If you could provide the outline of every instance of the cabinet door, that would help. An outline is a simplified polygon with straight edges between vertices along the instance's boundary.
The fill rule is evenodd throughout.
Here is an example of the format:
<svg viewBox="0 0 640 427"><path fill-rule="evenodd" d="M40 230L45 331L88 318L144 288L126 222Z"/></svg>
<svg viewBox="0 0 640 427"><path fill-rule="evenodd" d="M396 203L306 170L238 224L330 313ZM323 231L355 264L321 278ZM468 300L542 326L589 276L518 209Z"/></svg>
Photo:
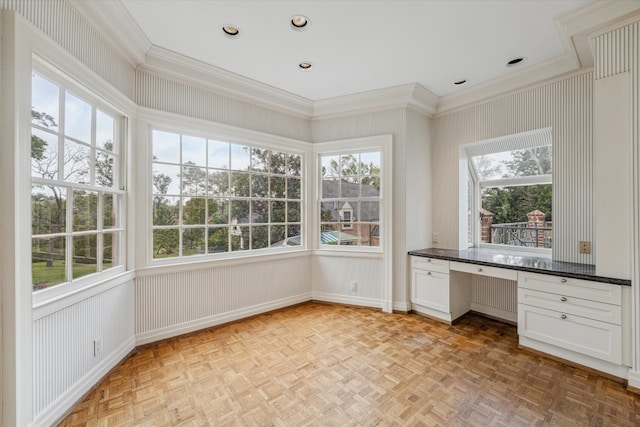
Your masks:
<svg viewBox="0 0 640 427"><path fill-rule="evenodd" d="M449 275L437 272L413 269L412 276L412 302L446 313L450 313L450 308L449 279Z"/></svg>

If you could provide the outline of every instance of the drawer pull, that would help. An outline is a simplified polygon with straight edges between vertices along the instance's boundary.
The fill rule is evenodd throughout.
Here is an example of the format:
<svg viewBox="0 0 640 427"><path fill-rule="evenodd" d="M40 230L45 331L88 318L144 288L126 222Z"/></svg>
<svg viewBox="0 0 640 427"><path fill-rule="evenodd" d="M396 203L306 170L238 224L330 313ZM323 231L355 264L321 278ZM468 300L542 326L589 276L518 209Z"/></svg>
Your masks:
<svg viewBox="0 0 640 427"><path fill-rule="evenodd" d="M563 296L559 299L563 302L566 302L567 300L567 298Z"/></svg>
<svg viewBox="0 0 640 427"><path fill-rule="evenodd" d="M432 262L431 259L427 259L427 262L430 263Z"/></svg>
<svg viewBox="0 0 640 427"><path fill-rule="evenodd" d="M561 320L562 318L563 320L567 319L567 318L566 314L562 314L561 316Z"/></svg>
<svg viewBox="0 0 640 427"><path fill-rule="evenodd" d="M432 272L428 271L430 272L427 272L427 275L430 275L428 276L432 275Z"/></svg>
<svg viewBox="0 0 640 427"><path fill-rule="evenodd" d="M478 268L477 270L478 272L482 272L484 270L482 268Z"/></svg>
<svg viewBox="0 0 640 427"><path fill-rule="evenodd" d="M567 281L567 279L563 278L561 279L561 283L566 283Z"/></svg>

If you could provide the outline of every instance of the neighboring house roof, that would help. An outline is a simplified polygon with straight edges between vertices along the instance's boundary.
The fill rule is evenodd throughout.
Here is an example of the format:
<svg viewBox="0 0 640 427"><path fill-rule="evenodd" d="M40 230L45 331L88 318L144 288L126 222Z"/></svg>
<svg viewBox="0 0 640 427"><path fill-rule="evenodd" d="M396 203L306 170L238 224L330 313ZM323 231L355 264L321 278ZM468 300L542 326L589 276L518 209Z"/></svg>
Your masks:
<svg viewBox="0 0 640 427"><path fill-rule="evenodd" d="M350 243L354 243L360 240L360 238L349 234L338 231L326 231L321 233L321 244L329 244ZM287 246L297 246L301 245L301 236L293 236L285 240L280 241L269 246L272 247L278 247L285 246L285 241Z"/></svg>
<svg viewBox="0 0 640 427"><path fill-rule="evenodd" d="M328 180L324 179L322 182L322 198L353 198L349 201L335 201L332 209L325 210L323 214L330 216L325 221L331 221L340 222L340 218L339 211L353 209L353 214L352 221L357 221L366 222L370 221L375 222L379 221L380 215L379 211L380 207L379 203L360 203L359 210L354 207L359 190L361 192L360 197L379 197L380 193L375 187L367 184L357 184L348 182L345 180ZM340 194L340 185L342 189L342 194Z"/></svg>

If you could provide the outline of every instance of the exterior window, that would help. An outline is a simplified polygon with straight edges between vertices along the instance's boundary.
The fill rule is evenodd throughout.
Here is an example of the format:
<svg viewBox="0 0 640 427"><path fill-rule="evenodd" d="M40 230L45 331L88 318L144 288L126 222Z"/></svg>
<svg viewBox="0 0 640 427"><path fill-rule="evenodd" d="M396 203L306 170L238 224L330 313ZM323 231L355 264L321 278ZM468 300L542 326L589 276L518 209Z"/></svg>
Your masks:
<svg viewBox="0 0 640 427"><path fill-rule="evenodd" d="M153 259L174 258L299 246L303 244L302 225L303 212L302 193L302 158L300 154L232 143L208 138L155 130L152 133L153 154L152 199Z"/></svg>
<svg viewBox="0 0 640 427"><path fill-rule="evenodd" d="M319 155L320 179L320 245L333 245L369 247L380 247L380 208L381 151L377 151L334 154L323 154Z"/></svg>
<svg viewBox="0 0 640 427"><path fill-rule="evenodd" d="M124 191L121 190L120 171L121 160L119 134L122 119L117 118L115 114L92 103L75 94L63 85L34 72L32 76L31 195L32 217L32 274L34 291L77 280L85 276L102 272L122 265L124 231L122 218Z"/></svg>
<svg viewBox="0 0 640 427"><path fill-rule="evenodd" d="M552 245L552 153L550 144L536 147L474 156L470 158L474 173L477 178L481 196L480 218L481 222L481 243L494 244L551 249Z"/></svg>

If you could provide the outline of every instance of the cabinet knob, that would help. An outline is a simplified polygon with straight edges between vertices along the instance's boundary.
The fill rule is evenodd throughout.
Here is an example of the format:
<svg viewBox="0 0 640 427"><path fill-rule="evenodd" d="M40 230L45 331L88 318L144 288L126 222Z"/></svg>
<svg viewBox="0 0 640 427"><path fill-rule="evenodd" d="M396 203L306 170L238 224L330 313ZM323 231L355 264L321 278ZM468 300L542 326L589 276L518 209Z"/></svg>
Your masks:
<svg viewBox="0 0 640 427"><path fill-rule="evenodd" d="M563 302L566 302L567 300L567 298L563 296L559 299Z"/></svg>
<svg viewBox="0 0 640 427"><path fill-rule="evenodd" d="M567 279L563 278L561 279L561 283L566 283L567 281Z"/></svg>
<svg viewBox="0 0 640 427"><path fill-rule="evenodd" d="M427 275L432 275L432 273L431 272L427 272Z"/></svg>
<svg viewBox="0 0 640 427"><path fill-rule="evenodd" d="M561 317L561 319L565 320L566 318L567 320L567 316L564 314L562 314Z"/></svg>
<svg viewBox="0 0 640 427"><path fill-rule="evenodd" d="M427 262L431 263L432 262L431 259L427 259Z"/></svg>
<svg viewBox="0 0 640 427"><path fill-rule="evenodd" d="M477 270L478 272L482 272L484 270L482 268L478 268Z"/></svg>

